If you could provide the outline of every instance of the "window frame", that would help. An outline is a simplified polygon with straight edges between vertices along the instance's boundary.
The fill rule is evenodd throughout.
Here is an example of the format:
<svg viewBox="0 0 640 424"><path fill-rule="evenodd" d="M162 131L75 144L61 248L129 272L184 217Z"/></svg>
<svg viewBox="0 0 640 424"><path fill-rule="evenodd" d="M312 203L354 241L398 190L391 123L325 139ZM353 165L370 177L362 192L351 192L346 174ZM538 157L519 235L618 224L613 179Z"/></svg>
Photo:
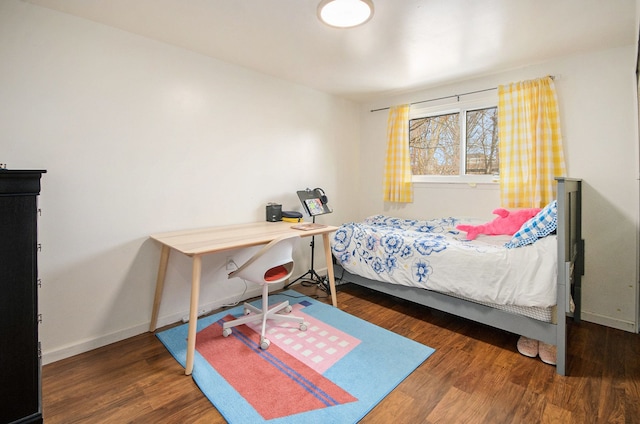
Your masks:
<svg viewBox="0 0 640 424"><path fill-rule="evenodd" d="M463 174L466 163L466 112L480 109L497 107L498 101L497 90L494 92L484 93L480 96L475 95L472 99L455 98L442 101L437 104L415 104L411 105L409 115L409 120L457 113L460 125L460 144L461 152L460 173L457 175L412 175L412 183L452 183L475 184L499 184L499 175L483 175Z"/></svg>

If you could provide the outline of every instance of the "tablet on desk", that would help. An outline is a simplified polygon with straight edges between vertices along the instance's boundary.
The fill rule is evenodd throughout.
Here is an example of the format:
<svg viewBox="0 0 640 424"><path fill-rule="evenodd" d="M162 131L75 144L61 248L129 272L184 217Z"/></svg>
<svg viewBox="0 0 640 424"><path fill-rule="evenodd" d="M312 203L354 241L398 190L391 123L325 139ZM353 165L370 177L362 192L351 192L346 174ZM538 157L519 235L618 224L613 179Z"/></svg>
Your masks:
<svg viewBox="0 0 640 424"><path fill-rule="evenodd" d="M311 216L314 216L318 215L323 214L326 212L325 211L322 204L320 199L316 198L313 198L309 199L305 199L304 201Z"/></svg>

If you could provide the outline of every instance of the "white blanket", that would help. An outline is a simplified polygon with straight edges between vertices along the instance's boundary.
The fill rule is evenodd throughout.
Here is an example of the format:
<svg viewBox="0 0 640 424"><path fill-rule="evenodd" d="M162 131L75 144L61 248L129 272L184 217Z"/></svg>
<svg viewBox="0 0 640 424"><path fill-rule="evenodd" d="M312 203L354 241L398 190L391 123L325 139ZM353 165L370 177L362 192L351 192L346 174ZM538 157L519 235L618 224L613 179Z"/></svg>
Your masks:
<svg viewBox="0 0 640 424"><path fill-rule="evenodd" d="M333 235L331 242L332 251L339 262L347 271L368 278L390 283L419 287L446 293L452 293L478 301L499 304L546 308L556 304L557 247L555 235L544 237L531 245L512 249L505 248L503 244L510 240L509 236L480 236L474 241L466 241L466 233L456 230L455 226L461 223L479 224L485 221L457 218L436 219L427 221L407 220L379 215L368 218L363 222L344 224Z"/></svg>

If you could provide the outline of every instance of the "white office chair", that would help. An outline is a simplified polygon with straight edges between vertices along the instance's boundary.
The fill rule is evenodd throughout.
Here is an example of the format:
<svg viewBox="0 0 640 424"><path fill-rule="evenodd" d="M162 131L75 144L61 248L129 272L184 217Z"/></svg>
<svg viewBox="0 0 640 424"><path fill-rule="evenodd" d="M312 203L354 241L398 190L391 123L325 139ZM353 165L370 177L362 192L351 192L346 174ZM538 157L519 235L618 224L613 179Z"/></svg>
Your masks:
<svg viewBox="0 0 640 424"><path fill-rule="evenodd" d="M264 350L268 349L270 342L265 336L267 319L298 322L300 331L306 331L307 327L302 318L289 315L277 314L283 310L288 314L292 309L288 301L282 302L269 309L268 303L269 285L282 282L288 279L292 274L294 265L292 254L294 245L300 237L294 234L281 237L272 241L266 245L235 271L231 272L228 277L232 278L236 277L262 285L262 310L247 303L244 304L244 312L246 316L223 323L223 336L228 337L232 332L232 327L256 321L262 321L262 327L260 343L260 347ZM249 315L252 311L254 315Z"/></svg>

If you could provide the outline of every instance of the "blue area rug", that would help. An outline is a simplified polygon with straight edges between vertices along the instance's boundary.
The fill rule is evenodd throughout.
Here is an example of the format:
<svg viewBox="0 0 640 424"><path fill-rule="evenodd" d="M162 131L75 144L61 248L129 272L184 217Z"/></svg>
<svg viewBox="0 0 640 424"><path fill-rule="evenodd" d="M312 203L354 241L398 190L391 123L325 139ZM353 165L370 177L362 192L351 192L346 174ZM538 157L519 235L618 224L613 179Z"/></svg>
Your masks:
<svg viewBox="0 0 640 424"><path fill-rule="evenodd" d="M243 314L243 306L237 307L199 320L193 378L202 391L229 423L356 423L435 351L431 348L369 323L326 304L314 300L291 290L270 297L270 304L287 300L293 307L292 314L304 317L308 330L301 333L295 324L286 322L270 323L267 336L271 341L271 346L265 352L259 348L259 327L252 325L235 327L230 337L222 337L222 322ZM188 328L186 324L161 332L156 335L183 367L186 362L186 341Z"/></svg>

